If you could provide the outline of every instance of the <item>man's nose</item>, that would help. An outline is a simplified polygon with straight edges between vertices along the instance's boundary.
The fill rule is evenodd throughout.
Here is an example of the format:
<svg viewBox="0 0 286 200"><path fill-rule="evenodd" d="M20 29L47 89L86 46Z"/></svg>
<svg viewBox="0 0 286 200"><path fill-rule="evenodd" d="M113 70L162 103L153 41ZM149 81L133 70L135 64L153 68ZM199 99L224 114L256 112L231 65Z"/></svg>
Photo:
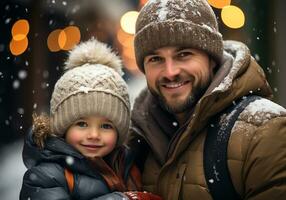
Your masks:
<svg viewBox="0 0 286 200"><path fill-rule="evenodd" d="M176 64L173 60L174 59L168 58L170 59L166 59L165 62L164 76L169 79L171 80L175 78L180 72L180 67L177 65Z"/></svg>

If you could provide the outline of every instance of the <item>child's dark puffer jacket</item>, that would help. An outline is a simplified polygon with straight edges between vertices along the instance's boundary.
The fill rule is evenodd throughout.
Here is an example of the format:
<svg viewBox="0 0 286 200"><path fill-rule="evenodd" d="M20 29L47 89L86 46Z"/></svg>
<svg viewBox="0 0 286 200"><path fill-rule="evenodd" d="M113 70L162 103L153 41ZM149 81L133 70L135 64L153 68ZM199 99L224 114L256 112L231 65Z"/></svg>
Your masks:
<svg viewBox="0 0 286 200"><path fill-rule="evenodd" d="M38 148L33 139L33 134L31 130L25 140L23 155L23 159L24 163L28 169L24 176L20 196L20 200L25 200L29 199L34 200L67 200L71 199L84 200L97 200L110 198L116 200L126 197L123 193L113 191L116 189L110 189L109 185L105 180L100 172L95 169L89 160L82 155L71 146L64 141L64 139L56 137L50 137L46 139L44 148L42 149ZM74 186L71 192L69 190L67 181L64 172L65 169L69 169L72 173L74 178ZM124 170L125 177L129 177L129 171L132 164L124 162ZM130 160L130 156L127 156L125 161ZM123 152L127 152L126 148ZM103 159L100 161L104 162Z"/></svg>

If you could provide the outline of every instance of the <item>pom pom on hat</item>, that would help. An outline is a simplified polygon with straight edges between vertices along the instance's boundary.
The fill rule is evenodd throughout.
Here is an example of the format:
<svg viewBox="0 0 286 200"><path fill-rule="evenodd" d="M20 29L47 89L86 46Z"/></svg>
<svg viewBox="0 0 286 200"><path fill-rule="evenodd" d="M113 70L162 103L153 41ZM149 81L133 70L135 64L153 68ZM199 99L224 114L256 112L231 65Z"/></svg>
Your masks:
<svg viewBox="0 0 286 200"><path fill-rule="evenodd" d="M122 69L122 62L120 58L112 51L112 49L107 46L107 44L97 41L99 40L93 39L88 40L88 41L81 43L74 48L69 52L69 56L66 62L65 63L65 69L67 70L87 64L101 64L109 67L114 69L116 71L121 75L123 74Z"/></svg>

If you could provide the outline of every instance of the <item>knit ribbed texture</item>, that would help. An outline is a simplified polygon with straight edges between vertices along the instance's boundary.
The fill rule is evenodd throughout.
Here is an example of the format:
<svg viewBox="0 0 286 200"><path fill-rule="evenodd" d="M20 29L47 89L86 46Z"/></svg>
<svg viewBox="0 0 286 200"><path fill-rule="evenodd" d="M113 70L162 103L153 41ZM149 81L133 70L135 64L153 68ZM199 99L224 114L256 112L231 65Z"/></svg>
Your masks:
<svg viewBox="0 0 286 200"><path fill-rule="evenodd" d="M52 119L52 130L57 133L63 134L70 125L70 123L75 121L81 116L89 116L94 115L99 116L103 116L112 121L117 128L119 133L124 133L119 136L119 142L121 145L123 141L128 130L129 122L129 118L127 117L129 114L129 110L120 98L110 93L107 93L103 91L92 91L87 94L85 93L78 93L71 96L67 99L61 104L59 106Z"/></svg>
<svg viewBox="0 0 286 200"><path fill-rule="evenodd" d="M130 105L127 85L119 73L121 69L121 65L117 66L116 62L113 61L114 68L101 64L87 63L81 63L82 65L78 67L73 65L70 69L68 65L67 67L69 70L65 72L55 85L50 104L51 108L50 107L51 128L53 133L62 137L70 125L80 118L94 116L104 117L112 121L118 131L119 137L118 144L122 144L129 128L130 114ZM75 49L76 55L77 57L73 61L73 63L79 63L76 59L80 59L84 56L87 57L85 52L87 51L85 47L89 48L95 45L91 46L87 43L79 47L83 49ZM104 57L105 64L107 55L97 55L103 52L107 54L109 50L104 51L103 47L101 46L100 52L93 52L97 57L96 62L102 58L99 57ZM115 55L109 56L113 60ZM83 53L81 56L81 50ZM92 53L88 51L90 55ZM87 56L95 58L89 55ZM94 41L89 41L90 43Z"/></svg>
<svg viewBox="0 0 286 200"><path fill-rule="evenodd" d="M141 10L136 23L136 31L134 43L136 62L142 72L144 72L143 61L144 63L144 57L153 52L157 49L166 46L176 46L200 49L206 52L216 60L216 62L220 63L222 59L223 49L222 37L218 30L217 20L213 11L206 0L150 0Z"/></svg>

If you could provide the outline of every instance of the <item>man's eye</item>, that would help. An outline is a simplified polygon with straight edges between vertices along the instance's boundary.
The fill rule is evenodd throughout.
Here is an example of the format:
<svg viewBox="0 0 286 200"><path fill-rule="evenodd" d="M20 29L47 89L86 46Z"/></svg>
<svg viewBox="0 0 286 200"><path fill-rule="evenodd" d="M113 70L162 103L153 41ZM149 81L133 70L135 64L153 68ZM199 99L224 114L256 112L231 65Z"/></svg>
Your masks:
<svg viewBox="0 0 286 200"><path fill-rule="evenodd" d="M150 55L146 57L145 56L144 63L145 64L147 64L150 63L148 64L152 63L150 64L154 63L161 62L163 58L159 56L154 55Z"/></svg>
<svg viewBox="0 0 286 200"><path fill-rule="evenodd" d="M192 55L192 52L186 51L182 52L181 52L176 55L181 58L182 58Z"/></svg>
<svg viewBox="0 0 286 200"><path fill-rule="evenodd" d="M88 127L88 124L86 122L82 121L78 121L77 123L76 121L76 126L83 127Z"/></svg>
<svg viewBox="0 0 286 200"><path fill-rule="evenodd" d="M110 124L103 124L102 123L101 128L106 129L113 129L113 126Z"/></svg>
<svg viewBox="0 0 286 200"><path fill-rule="evenodd" d="M162 60L159 56L154 56L150 58L149 57L148 62L158 62Z"/></svg>

